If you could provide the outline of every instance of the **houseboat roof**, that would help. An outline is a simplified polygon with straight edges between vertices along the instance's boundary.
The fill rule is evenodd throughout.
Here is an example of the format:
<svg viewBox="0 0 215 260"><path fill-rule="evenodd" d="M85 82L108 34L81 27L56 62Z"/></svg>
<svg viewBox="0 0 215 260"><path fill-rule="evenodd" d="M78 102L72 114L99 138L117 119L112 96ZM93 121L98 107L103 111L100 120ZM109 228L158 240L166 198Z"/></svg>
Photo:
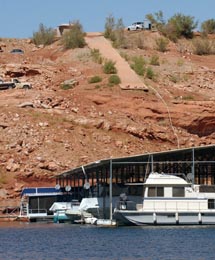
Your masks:
<svg viewBox="0 0 215 260"><path fill-rule="evenodd" d="M174 175L165 174L161 173L151 173L147 179L145 184L148 185L188 185L188 182L182 178Z"/></svg>
<svg viewBox="0 0 215 260"><path fill-rule="evenodd" d="M62 194L62 191L60 189L56 189L56 187L35 187L31 188L27 187L28 188L23 188L21 195L21 197L25 195L28 196L42 196L53 195L57 195Z"/></svg>

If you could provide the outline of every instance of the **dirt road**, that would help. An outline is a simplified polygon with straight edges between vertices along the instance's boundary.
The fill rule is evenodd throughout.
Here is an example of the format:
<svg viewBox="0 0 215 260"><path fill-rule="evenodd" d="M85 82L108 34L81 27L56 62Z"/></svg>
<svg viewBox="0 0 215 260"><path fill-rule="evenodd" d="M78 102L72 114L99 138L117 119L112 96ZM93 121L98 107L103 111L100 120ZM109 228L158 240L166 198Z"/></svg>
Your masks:
<svg viewBox="0 0 215 260"><path fill-rule="evenodd" d="M106 59L114 61L117 69L118 76L120 77L121 81L120 87L123 89L141 89L145 91L149 90L148 89L139 76L131 69L129 65L120 55L117 50L112 47L111 43L100 34L99 33L95 33L95 34L92 33L87 35L85 39L88 45L91 49L98 49L103 57Z"/></svg>

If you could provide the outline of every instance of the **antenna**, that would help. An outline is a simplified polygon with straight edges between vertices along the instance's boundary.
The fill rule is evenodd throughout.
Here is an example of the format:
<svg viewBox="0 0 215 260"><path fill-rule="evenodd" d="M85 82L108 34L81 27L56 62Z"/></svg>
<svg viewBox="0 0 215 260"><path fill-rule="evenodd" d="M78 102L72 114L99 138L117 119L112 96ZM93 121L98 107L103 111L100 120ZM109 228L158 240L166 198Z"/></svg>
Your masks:
<svg viewBox="0 0 215 260"><path fill-rule="evenodd" d="M88 179L85 171L84 166L81 166L83 172L85 177L85 180L84 189L88 190L90 187L90 182L89 184Z"/></svg>

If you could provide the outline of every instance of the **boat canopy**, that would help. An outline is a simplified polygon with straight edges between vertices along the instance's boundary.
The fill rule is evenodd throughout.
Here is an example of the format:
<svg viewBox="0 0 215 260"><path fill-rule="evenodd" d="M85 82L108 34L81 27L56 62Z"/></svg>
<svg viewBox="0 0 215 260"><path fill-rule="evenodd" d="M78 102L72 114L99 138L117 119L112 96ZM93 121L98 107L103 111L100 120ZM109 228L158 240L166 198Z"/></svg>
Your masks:
<svg viewBox="0 0 215 260"><path fill-rule="evenodd" d="M54 187L36 187L34 188L23 188L21 195L21 197L26 196L37 196L42 195L40 196L45 195L43 196L48 195L57 195L62 194L62 191L58 189L57 189Z"/></svg>

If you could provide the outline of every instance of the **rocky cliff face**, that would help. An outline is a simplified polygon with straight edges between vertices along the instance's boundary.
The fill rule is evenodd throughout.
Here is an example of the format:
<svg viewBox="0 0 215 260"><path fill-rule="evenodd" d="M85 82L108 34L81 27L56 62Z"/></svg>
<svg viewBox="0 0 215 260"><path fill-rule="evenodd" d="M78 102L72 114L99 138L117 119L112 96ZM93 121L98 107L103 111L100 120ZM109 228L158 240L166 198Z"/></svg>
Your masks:
<svg viewBox="0 0 215 260"><path fill-rule="evenodd" d="M211 144L215 144L215 80L214 56L199 57L192 54L182 54L177 50L177 46L171 46L170 51L161 54L152 49L143 50L139 49L126 50L128 56L141 55L148 58L155 53L160 57L160 66L152 66L157 75L157 80L142 79L149 88L148 92L133 90L123 90L118 86L108 86L108 76L103 73L101 65L94 62L91 57L89 48L64 51L58 41L51 46L37 48L28 40L11 40L3 39L0 43L3 51L0 55L0 75L5 80L17 77L21 80L31 82L34 88L27 90L16 89L0 91L0 194L1 204L11 205L17 203L21 189L25 186L50 186L55 184L54 176L74 167L104 158L128 156L143 153ZM102 78L102 82L94 84L88 84L88 78L98 75ZM14 46L25 50L23 55L8 53ZM65 80L70 80L72 88L64 90L60 87Z"/></svg>

